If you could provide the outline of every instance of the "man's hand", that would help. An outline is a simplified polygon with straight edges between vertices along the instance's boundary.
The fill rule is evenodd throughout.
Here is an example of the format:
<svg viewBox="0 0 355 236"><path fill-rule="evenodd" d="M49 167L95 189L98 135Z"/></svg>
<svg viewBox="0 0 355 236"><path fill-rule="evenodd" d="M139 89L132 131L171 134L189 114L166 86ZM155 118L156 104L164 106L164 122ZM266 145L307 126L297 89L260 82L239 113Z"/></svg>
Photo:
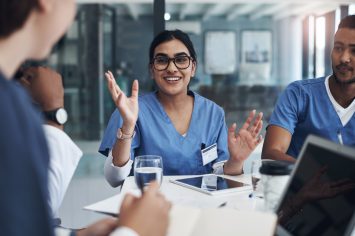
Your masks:
<svg viewBox="0 0 355 236"><path fill-rule="evenodd" d="M49 111L53 110L57 108L64 107L64 91L62 79L61 75L49 68L45 67L30 67L23 70L23 76L20 81L29 91L34 101L41 106L42 111Z"/></svg>
<svg viewBox="0 0 355 236"><path fill-rule="evenodd" d="M159 186L156 182L152 182L141 198L137 198L131 195L127 195L124 199L121 206L120 213L119 221L119 225L128 227L134 230L141 236L161 236L166 235L169 219L169 211L171 207L171 204L165 200L165 199L159 192Z"/></svg>

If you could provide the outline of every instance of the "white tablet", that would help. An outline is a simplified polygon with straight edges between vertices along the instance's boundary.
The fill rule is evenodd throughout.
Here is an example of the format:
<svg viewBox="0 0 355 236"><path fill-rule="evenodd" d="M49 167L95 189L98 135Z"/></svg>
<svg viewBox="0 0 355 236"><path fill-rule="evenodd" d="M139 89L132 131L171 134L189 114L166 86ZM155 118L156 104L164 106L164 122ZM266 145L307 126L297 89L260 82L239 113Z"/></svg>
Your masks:
<svg viewBox="0 0 355 236"><path fill-rule="evenodd" d="M213 174L209 174L205 175L180 179L170 180L173 183L186 187L205 193L210 195L214 195L230 193L242 191L251 191L252 189L251 185L234 180L226 178Z"/></svg>

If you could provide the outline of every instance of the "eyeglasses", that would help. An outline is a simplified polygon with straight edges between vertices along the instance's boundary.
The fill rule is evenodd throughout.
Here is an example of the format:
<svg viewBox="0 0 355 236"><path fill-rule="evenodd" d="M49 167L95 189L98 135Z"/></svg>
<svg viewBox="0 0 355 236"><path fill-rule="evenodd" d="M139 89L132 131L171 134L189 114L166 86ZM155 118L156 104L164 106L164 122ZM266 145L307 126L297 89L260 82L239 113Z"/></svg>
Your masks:
<svg viewBox="0 0 355 236"><path fill-rule="evenodd" d="M187 69L190 65L190 61L194 59L193 58L189 56L185 55L181 55L173 58L171 58L164 56L158 56L153 59L153 65L156 70L161 71L166 70L168 67L171 61L173 61L174 65L179 69Z"/></svg>

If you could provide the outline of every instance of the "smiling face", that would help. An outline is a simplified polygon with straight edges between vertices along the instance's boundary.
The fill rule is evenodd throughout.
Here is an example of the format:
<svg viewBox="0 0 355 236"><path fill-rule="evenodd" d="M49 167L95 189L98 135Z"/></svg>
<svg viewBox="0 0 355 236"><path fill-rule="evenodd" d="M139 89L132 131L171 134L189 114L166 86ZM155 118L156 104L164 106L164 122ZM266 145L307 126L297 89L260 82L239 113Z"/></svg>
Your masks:
<svg viewBox="0 0 355 236"><path fill-rule="evenodd" d="M332 58L332 65L334 77L337 82L343 84L355 84L355 29L347 28L340 28L335 35L334 41L334 45L331 56Z"/></svg>
<svg viewBox="0 0 355 236"><path fill-rule="evenodd" d="M154 66L154 63L160 63L156 60L151 66L151 72L156 83L159 89L159 91L167 95L173 96L181 94L187 94L188 85L192 77L194 76L196 67L196 62L190 59L189 58L190 62L188 67L179 65L183 65L185 56L190 56L188 49L181 41L176 39L173 39L162 43L156 46L154 50L154 58L171 58L169 59L176 58L175 63L173 60L169 60L169 64L165 70L157 70L157 65ZM180 69L174 64L176 63L180 68L186 68L184 69Z"/></svg>

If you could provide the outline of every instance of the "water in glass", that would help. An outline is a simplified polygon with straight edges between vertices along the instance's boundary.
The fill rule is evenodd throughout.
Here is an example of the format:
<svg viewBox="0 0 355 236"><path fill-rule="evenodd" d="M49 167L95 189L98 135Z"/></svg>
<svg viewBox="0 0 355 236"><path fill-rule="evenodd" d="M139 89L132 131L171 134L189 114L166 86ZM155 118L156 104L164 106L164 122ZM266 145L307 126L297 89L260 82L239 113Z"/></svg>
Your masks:
<svg viewBox="0 0 355 236"><path fill-rule="evenodd" d="M143 156L139 156L135 158L134 163L134 171L135 181L138 187L143 191L146 186L152 181L156 181L160 184L161 184L163 175L163 171L162 158L159 156L149 155L145 155Z"/></svg>

